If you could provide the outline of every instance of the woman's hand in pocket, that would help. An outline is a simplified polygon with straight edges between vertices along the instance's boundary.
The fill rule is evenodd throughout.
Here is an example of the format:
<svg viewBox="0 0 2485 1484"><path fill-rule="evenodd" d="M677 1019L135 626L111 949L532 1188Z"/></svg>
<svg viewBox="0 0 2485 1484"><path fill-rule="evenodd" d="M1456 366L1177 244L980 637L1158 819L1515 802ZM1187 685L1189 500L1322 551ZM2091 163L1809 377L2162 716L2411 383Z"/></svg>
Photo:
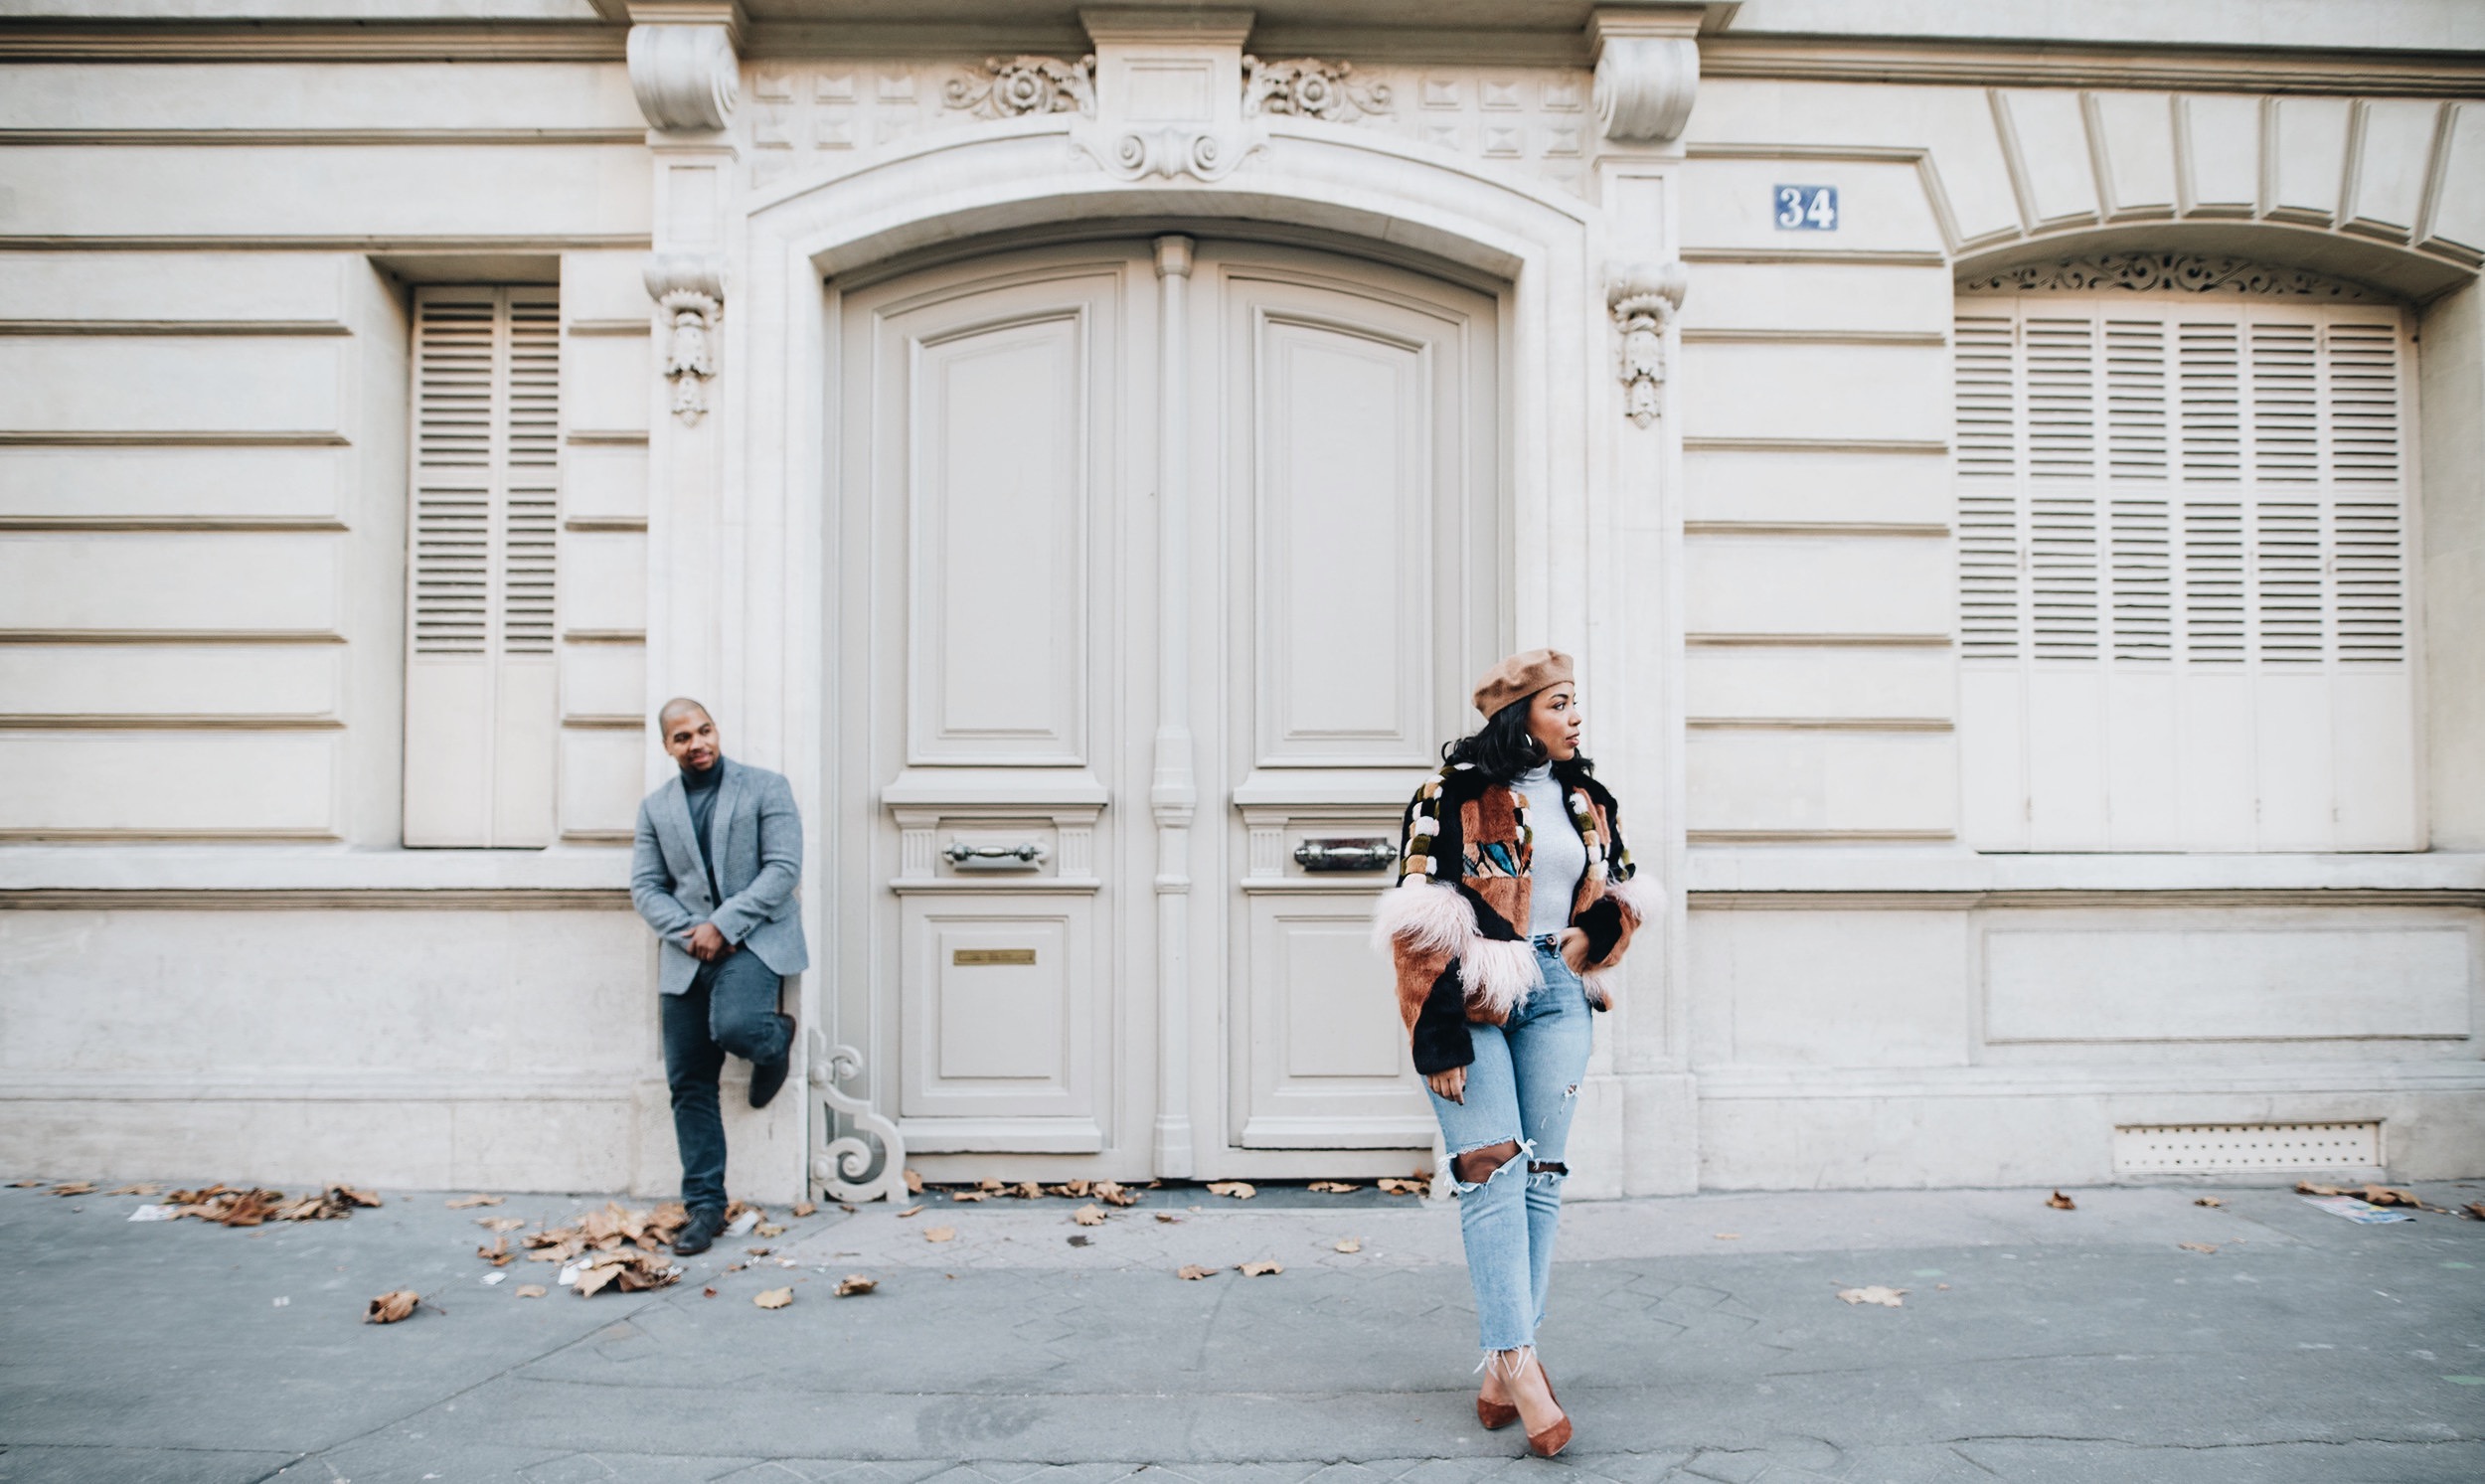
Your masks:
<svg viewBox="0 0 2485 1484"><path fill-rule="evenodd" d="M1558 952L1563 962L1575 974L1585 973L1588 947L1588 936L1582 929L1575 927L1566 927L1560 932Z"/></svg>
<svg viewBox="0 0 2485 1484"><path fill-rule="evenodd" d="M1427 1074L1425 1078L1427 1084L1434 1093L1455 1103L1463 1104L1463 1093L1467 1069L1462 1066Z"/></svg>

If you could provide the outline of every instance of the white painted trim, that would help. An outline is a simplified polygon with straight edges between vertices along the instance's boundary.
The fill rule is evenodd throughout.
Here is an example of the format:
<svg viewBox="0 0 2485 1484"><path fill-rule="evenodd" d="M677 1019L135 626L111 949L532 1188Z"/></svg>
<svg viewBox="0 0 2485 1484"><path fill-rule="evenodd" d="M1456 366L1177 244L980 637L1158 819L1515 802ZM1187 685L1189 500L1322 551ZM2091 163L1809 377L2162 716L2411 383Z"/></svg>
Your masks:
<svg viewBox="0 0 2485 1484"><path fill-rule="evenodd" d="M1685 884L1690 893L1766 892L1937 893L2285 891L2368 891L2469 893L2485 892L2485 852L2229 855L2122 854L1978 854L1959 849L1841 848L1824 850L1706 847L1690 851Z"/></svg>

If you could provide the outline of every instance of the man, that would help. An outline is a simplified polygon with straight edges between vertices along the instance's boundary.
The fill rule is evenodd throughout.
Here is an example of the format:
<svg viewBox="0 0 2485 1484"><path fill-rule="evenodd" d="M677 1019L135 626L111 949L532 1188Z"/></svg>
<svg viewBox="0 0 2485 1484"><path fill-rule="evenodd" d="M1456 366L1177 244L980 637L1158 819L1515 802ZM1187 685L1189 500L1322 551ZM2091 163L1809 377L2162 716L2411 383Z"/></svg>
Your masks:
<svg viewBox="0 0 2485 1484"><path fill-rule="evenodd" d="M632 904L659 936L662 1035L688 1220L672 1244L677 1254L708 1249L725 1225L727 1148L719 1101L719 1074L728 1052L751 1061L750 1105L766 1106L785 1080L794 1023L777 1009L782 977L802 972L809 961L796 899L801 860L801 825L788 781L778 773L725 759L717 726L702 704L681 697L666 703L656 718L663 744L681 771L641 802L634 831Z"/></svg>

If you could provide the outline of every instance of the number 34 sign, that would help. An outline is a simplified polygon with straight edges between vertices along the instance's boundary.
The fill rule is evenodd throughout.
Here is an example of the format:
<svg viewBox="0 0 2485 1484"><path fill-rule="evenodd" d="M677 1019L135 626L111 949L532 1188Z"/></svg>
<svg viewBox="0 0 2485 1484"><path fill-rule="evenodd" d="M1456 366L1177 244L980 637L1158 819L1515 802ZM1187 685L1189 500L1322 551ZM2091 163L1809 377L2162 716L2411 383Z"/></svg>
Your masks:
<svg viewBox="0 0 2485 1484"><path fill-rule="evenodd" d="M1805 185L1778 185L1773 188L1774 224L1781 231L1836 231L1839 219L1838 191L1836 187Z"/></svg>

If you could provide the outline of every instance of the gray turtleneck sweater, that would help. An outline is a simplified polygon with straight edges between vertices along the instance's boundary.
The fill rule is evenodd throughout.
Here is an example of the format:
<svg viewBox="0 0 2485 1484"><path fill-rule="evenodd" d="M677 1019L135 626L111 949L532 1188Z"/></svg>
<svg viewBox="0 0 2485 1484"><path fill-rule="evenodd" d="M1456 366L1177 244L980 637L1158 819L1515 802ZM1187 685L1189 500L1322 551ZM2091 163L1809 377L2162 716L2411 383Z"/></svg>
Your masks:
<svg viewBox="0 0 2485 1484"><path fill-rule="evenodd" d="M1570 911L1586 863L1585 847L1573 819L1562 784L1554 778L1548 762L1519 775L1511 785L1525 797L1533 839L1530 918L1526 929L1530 937L1559 932L1569 924Z"/></svg>

